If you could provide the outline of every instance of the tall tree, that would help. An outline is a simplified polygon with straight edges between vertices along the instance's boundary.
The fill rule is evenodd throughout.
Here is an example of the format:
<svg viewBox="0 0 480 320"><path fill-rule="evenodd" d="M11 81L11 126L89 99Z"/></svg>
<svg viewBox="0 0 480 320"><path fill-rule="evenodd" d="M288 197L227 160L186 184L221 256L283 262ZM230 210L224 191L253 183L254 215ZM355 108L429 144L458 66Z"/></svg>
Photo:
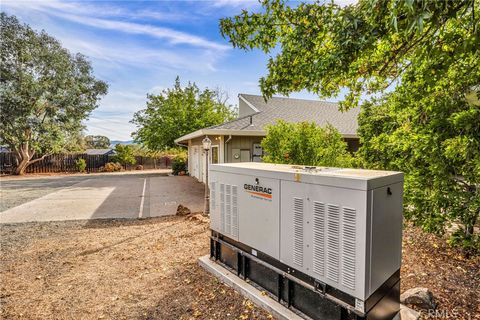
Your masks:
<svg viewBox="0 0 480 320"><path fill-rule="evenodd" d="M136 142L141 143L151 150L160 150L175 146L174 140L186 134L202 128L222 123L235 117L235 112L231 106L227 104L227 99L220 91L207 89L201 91L195 83L189 83L186 87L182 88L179 78L177 77L173 88L164 90L160 95L148 95L147 108L135 113L132 123L136 124L138 129L132 135Z"/></svg>
<svg viewBox="0 0 480 320"><path fill-rule="evenodd" d="M346 92L342 107L347 108L361 104L360 132L363 145L359 153L368 167L402 170L406 172L406 216L429 231L443 232L449 225L455 224L461 228L451 240L465 246L480 249L480 238L474 227L478 223L480 212L480 110L479 106L480 88L480 26L479 13L480 0L457 0L447 1L425 0L360 0L356 4L342 7L332 3L301 3L292 8L280 0L262 1L264 9L259 13L243 12L235 17L223 19L219 24L223 34L235 46L246 50L260 49L267 53L276 52L269 58L267 75L260 79L260 86L266 98L275 93L287 94L305 89L324 97L336 96L342 91Z"/></svg>
<svg viewBox="0 0 480 320"><path fill-rule="evenodd" d="M99 135L88 135L83 139L85 139L86 147L92 149L100 149L109 148L109 147L111 143L109 138L105 136Z"/></svg>
<svg viewBox="0 0 480 320"><path fill-rule="evenodd" d="M54 152L60 151L71 142L72 138L84 128L81 123L97 105L99 98L107 92L107 84L93 77L91 65L82 54L72 55L56 40L43 31L37 33L27 25L20 23L16 17L0 13L2 44L0 50L1 63L0 68L1 111L0 116L0 144L6 144L15 152L18 162L15 174L23 174L27 166ZM42 157L33 158L37 155L42 155Z"/></svg>

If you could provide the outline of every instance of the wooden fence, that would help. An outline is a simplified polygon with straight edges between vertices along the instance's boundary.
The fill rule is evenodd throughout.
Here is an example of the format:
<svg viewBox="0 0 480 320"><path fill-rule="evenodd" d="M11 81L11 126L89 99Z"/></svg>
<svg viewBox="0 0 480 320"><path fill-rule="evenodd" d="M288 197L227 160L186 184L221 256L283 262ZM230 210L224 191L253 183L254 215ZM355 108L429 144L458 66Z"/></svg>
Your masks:
<svg viewBox="0 0 480 320"><path fill-rule="evenodd" d="M105 164L112 161L112 156L106 155L69 154L53 154L43 159L28 166L26 170L27 173L43 173L66 172L77 172L78 170L75 161L81 158L85 159L87 164L86 171L89 172L99 172ZM144 169L171 168L171 159L167 157L155 158L136 156L136 165L127 166L127 170L135 169L138 165L142 165ZM0 173L4 174L8 174L13 172L18 164L13 153L9 152L2 152L0 155Z"/></svg>

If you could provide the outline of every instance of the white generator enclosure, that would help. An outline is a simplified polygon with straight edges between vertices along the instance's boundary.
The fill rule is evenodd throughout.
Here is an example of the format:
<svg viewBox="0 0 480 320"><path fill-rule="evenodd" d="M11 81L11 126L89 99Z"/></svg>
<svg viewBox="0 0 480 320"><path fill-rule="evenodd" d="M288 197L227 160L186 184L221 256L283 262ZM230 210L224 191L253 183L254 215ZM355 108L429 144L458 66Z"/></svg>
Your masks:
<svg viewBox="0 0 480 320"><path fill-rule="evenodd" d="M290 267L355 298L355 308L364 312L364 302L401 267L403 174L398 172L267 164L263 163L212 164L209 171L211 230L249 247L253 256L260 252Z"/></svg>

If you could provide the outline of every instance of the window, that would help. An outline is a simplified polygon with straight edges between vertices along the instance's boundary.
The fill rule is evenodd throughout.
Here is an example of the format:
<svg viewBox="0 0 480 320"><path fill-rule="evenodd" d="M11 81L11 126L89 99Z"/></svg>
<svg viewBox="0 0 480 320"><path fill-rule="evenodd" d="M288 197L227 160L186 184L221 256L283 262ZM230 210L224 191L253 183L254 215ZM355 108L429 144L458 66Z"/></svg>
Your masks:
<svg viewBox="0 0 480 320"><path fill-rule="evenodd" d="M219 163L219 147L217 146L212 146L211 149L212 154L211 157L211 162L212 164L216 164Z"/></svg>

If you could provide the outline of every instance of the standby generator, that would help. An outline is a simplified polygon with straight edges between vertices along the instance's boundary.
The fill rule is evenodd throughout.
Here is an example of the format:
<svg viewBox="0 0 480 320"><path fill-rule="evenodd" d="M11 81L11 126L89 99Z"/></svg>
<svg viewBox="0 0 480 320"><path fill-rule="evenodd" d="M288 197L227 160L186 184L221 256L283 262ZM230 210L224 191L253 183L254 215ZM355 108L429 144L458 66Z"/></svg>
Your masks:
<svg viewBox="0 0 480 320"><path fill-rule="evenodd" d="M399 310L399 294L402 238L402 212L403 174L398 172L254 163L215 164L210 166L209 174L211 227L211 258L234 272L239 276L262 287L281 302L307 317L314 319L392 319Z"/></svg>

